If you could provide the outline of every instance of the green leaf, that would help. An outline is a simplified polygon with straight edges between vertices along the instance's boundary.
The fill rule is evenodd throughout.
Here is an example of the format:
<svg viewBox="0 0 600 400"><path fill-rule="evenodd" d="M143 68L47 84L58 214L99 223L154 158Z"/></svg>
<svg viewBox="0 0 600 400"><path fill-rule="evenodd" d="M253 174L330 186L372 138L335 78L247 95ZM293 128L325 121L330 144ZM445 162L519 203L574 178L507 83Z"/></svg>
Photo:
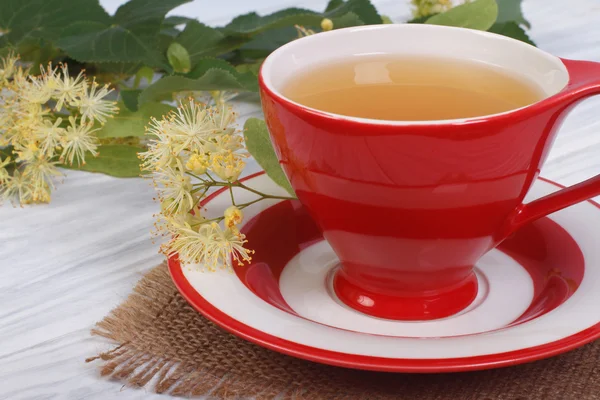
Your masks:
<svg viewBox="0 0 600 400"><path fill-rule="evenodd" d="M530 24L525 18L522 12L521 4L522 0L497 0L498 8L498 14L497 23L514 22L518 25L523 25L528 28L530 28Z"/></svg>
<svg viewBox="0 0 600 400"><path fill-rule="evenodd" d="M258 163L265 171L268 176L276 183L287 191L290 195L295 196L295 193L284 172L280 165L273 147L265 121L255 118L249 118L244 125L244 136L246 144L248 150Z"/></svg>
<svg viewBox="0 0 600 400"><path fill-rule="evenodd" d="M143 67L139 69L135 75L134 84L134 88L138 88L142 81L142 79L146 79L146 80L149 86L151 84L154 77L154 71L151 67L143 66Z"/></svg>
<svg viewBox="0 0 600 400"><path fill-rule="evenodd" d="M74 165L60 165L61 167L91 172L101 173L121 178L130 177L139 177L141 173L139 168L140 162L136 153L144 151L144 149L136 146L115 144L116 145L102 145L98 147L99 156L95 157L88 155L86 158L86 164L80 166Z"/></svg>
<svg viewBox="0 0 600 400"><path fill-rule="evenodd" d="M349 12L338 18L332 18L334 25L333 29L339 29L348 27L364 25L363 21L358 17L358 15L353 12Z"/></svg>
<svg viewBox="0 0 600 400"><path fill-rule="evenodd" d="M240 47L239 52L242 62L245 58L256 59L261 59L266 57L276 49L289 42L298 38L298 34L296 30L292 25L287 27L272 29L265 31L253 36L252 40ZM346 27L364 25L363 21L353 12L349 12L339 17L330 16L334 24L334 29L337 29ZM323 16L319 16L315 18L315 26L319 26Z"/></svg>
<svg viewBox="0 0 600 400"><path fill-rule="evenodd" d="M250 91L258 91L258 85L256 77L251 71L240 73L232 65L221 59L201 59L194 69L186 76L166 76L152 84L143 91L139 98L139 104L164 99L176 92L181 91L200 91L223 90Z"/></svg>
<svg viewBox="0 0 600 400"><path fill-rule="evenodd" d="M4 41L15 44L27 37L43 38L50 41L56 40L64 27L75 21L85 20L105 24L109 23L110 17L100 5L98 0L77 0L76 4L71 0L1 0L0 5L0 31L6 32L3 36Z"/></svg>
<svg viewBox="0 0 600 400"><path fill-rule="evenodd" d="M341 17L349 13L353 13L365 24L379 24L383 23L382 19L373 5L369 0L348 0L334 9L328 10L323 16L333 19L336 17ZM334 19L334 28L336 27Z"/></svg>
<svg viewBox="0 0 600 400"><path fill-rule="evenodd" d="M165 76L143 90L138 99L140 105L149 102L164 100L172 100L174 93L182 91L203 90L218 90L221 81L215 78L215 83L209 87L211 89L206 89L207 85L201 84L197 84L202 88L198 89L195 89L195 80L181 76Z"/></svg>
<svg viewBox="0 0 600 400"><path fill-rule="evenodd" d="M344 0L330 0L327 5L325 11L326 12L327 12L331 11L339 7L344 4Z"/></svg>
<svg viewBox="0 0 600 400"><path fill-rule="evenodd" d="M121 90L120 93L121 99L126 108L130 111L134 112L138 110L138 98L142 90Z"/></svg>
<svg viewBox="0 0 600 400"><path fill-rule="evenodd" d="M202 77L208 70L218 68L216 69L221 69L231 73L232 74L239 77L242 82L245 78L247 76L243 74L239 74L235 67L226 61L221 59L211 58L204 58L199 60L192 71L187 75L188 78L197 79Z"/></svg>
<svg viewBox="0 0 600 400"><path fill-rule="evenodd" d="M172 42L167 51L167 58L170 64L173 68L175 72L180 73L188 73L191 69L191 63L190 56L186 48L177 42Z"/></svg>
<svg viewBox="0 0 600 400"><path fill-rule="evenodd" d="M178 36L177 41L187 49L191 57L192 65L195 65L201 58L208 57L215 57L221 55L238 48L248 41L248 39L239 37L228 37L220 31L207 26L196 21L190 21L183 32Z"/></svg>
<svg viewBox="0 0 600 400"><path fill-rule="evenodd" d="M235 67L238 72L243 73L250 72L254 74L254 75L258 75L261 66L264 60L265 59L260 59L254 62L250 63L248 63L240 64Z"/></svg>
<svg viewBox="0 0 600 400"><path fill-rule="evenodd" d="M169 40L169 43L171 43L173 39L180 35L181 31L176 28L166 28L162 27L159 33L160 36L165 36L161 38L158 40L164 41ZM161 47L163 46L158 46Z"/></svg>
<svg viewBox="0 0 600 400"><path fill-rule="evenodd" d="M477 0L452 8L447 11L433 16L427 19L426 23L431 24L452 26L461 27L479 30L488 30L496 21L498 14L498 6L495 0Z"/></svg>
<svg viewBox="0 0 600 400"><path fill-rule="evenodd" d="M299 37L295 27L285 27L283 28L273 29L266 32L263 32L257 35L249 42L245 44L240 48L239 52L242 58L265 58L276 49L289 42Z"/></svg>
<svg viewBox="0 0 600 400"><path fill-rule="evenodd" d="M201 91L224 90L235 90L244 91L248 90L236 77L229 72L217 68L208 70L200 79L192 79L181 76L166 76L156 82L144 90L140 96L139 101L142 104L146 102L153 101L166 98L176 92L185 91Z"/></svg>
<svg viewBox="0 0 600 400"><path fill-rule="evenodd" d="M253 12L236 17L227 25L223 28L226 33L244 35L255 35L266 30L288 26L299 25L318 26L322 18L321 14L315 12L310 10L297 8L288 8L262 17Z"/></svg>
<svg viewBox="0 0 600 400"><path fill-rule="evenodd" d="M114 22L142 39L153 38L158 34L165 16L169 11L192 0L130 0L118 8L114 16Z"/></svg>
<svg viewBox="0 0 600 400"><path fill-rule="evenodd" d="M5 47L0 48L0 57L4 57L9 56L7 55L13 51L12 47L7 46Z"/></svg>
<svg viewBox="0 0 600 400"><path fill-rule="evenodd" d="M28 37L26 36L16 45L15 53L20 55L20 60L31 63L31 67L30 72L36 75L40 73L40 65L45 65L60 54L60 51L54 46L52 42L42 38Z"/></svg>
<svg viewBox="0 0 600 400"><path fill-rule="evenodd" d="M183 25L196 20L192 18L181 16L169 16L164 19L163 23L163 27L173 27L179 25Z"/></svg>
<svg viewBox="0 0 600 400"><path fill-rule="evenodd" d="M0 147L0 158L1 160L5 160L8 157L12 158L14 161L13 146L10 145L5 147Z"/></svg>
<svg viewBox="0 0 600 400"><path fill-rule="evenodd" d="M335 29L339 26L349 26L367 24L381 24L382 20L375 8L369 0L349 0L345 1L340 1L330 2L325 13L318 13L310 10L297 8L289 8L264 16L260 16L254 12L242 15L234 19L227 25L222 30L231 35L253 36L268 30L298 25L313 27L319 27L323 18L328 18L332 19Z"/></svg>
<svg viewBox="0 0 600 400"><path fill-rule="evenodd" d="M166 56L169 46L175 41L175 37L164 34L162 32L157 36L158 46L157 44L158 48L157 50L160 55L164 56L165 59L171 69L170 73L173 73L172 68Z"/></svg>
<svg viewBox="0 0 600 400"><path fill-rule="evenodd" d="M433 14L435 15L429 15L417 17L406 22L409 23L415 23L419 24L426 23L428 19L429 19L438 14Z"/></svg>
<svg viewBox="0 0 600 400"><path fill-rule="evenodd" d="M174 107L162 103L152 102L140 105L139 109L134 112L127 109L123 103L119 103L121 111L116 116L108 120L102 128L97 133L97 137L102 138L129 137L141 137L145 135L145 128L150 121L151 117L159 119L174 109Z"/></svg>
<svg viewBox="0 0 600 400"><path fill-rule="evenodd" d="M385 15L381 15L382 23L385 24L392 24L394 23L389 16Z"/></svg>
<svg viewBox="0 0 600 400"><path fill-rule="evenodd" d="M502 23L497 23L492 26L488 31L510 37L524 42L535 46L535 44L529 37L525 31L514 21Z"/></svg>
<svg viewBox="0 0 600 400"><path fill-rule="evenodd" d="M96 75L104 73L113 74L120 76L129 76L136 73L136 72L140 67L141 63L126 63L108 62L106 63L95 63L90 72Z"/></svg>
<svg viewBox="0 0 600 400"><path fill-rule="evenodd" d="M111 24L91 21L77 21L68 26L61 33L58 45L73 58L82 62L142 62L147 65L164 69L168 72L172 71L164 55L160 53L159 33L165 14L172 9L191 0L132 0L118 8Z"/></svg>
<svg viewBox="0 0 600 400"><path fill-rule="evenodd" d="M140 62L170 70L170 66L157 50L151 47L152 43L143 40L128 30L120 26L108 26L98 23L87 21L80 21L69 25L63 32L57 44L71 57L81 62L121 62L130 63Z"/></svg>

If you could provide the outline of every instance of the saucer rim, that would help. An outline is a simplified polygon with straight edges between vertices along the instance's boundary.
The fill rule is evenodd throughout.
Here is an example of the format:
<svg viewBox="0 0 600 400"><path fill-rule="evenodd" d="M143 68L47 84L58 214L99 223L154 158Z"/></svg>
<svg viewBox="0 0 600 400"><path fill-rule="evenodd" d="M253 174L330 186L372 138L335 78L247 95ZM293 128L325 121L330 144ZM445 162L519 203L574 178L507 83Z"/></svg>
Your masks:
<svg viewBox="0 0 600 400"><path fill-rule="evenodd" d="M511 366L547 358L570 351L591 342L600 337L600 322L570 336L545 344L507 352L466 357L434 359L415 359L389 358L345 353L313 347L276 337L238 321L221 311L201 296L191 285L184 275L176 255L168 258L168 268L173 281L178 290L192 307L214 323L237 336L256 344L284 354L311 361L347 368L393 372L420 373L434 373L472 371ZM226 190L222 189L213 193L203 201L202 206ZM539 176L538 179L560 188L566 188L562 185ZM245 181L263 175L264 170L241 179ZM585 200L599 209L600 205L592 200Z"/></svg>

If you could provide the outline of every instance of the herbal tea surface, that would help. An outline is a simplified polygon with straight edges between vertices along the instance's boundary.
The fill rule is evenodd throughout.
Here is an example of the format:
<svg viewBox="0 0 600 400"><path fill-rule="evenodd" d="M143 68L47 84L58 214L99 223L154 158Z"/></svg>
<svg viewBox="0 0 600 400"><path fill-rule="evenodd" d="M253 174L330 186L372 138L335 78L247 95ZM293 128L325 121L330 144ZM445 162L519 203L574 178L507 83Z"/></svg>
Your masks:
<svg viewBox="0 0 600 400"><path fill-rule="evenodd" d="M478 62L436 57L422 57L358 56L345 60L319 66L294 77L284 89L283 94L295 102L323 111L350 116L375 119L412 121L439 120L474 117L499 113L518 108L537 102L544 97L542 89L522 77L499 68Z"/></svg>

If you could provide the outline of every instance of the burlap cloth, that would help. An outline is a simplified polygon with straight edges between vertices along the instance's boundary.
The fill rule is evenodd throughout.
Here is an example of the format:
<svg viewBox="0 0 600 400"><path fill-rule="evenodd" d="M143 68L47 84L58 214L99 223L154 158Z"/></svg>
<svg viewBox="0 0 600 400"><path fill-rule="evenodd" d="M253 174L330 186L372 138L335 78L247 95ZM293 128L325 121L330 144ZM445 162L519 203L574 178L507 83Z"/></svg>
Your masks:
<svg viewBox="0 0 600 400"><path fill-rule="evenodd" d="M115 349L87 360L98 362L101 374L131 386L145 386L155 392L187 397L204 395L211 399L345 399L437 400L442 399L478 400L531 399L600 399L600 341L560 356L520 366L477 372L427 375L367 372L327 366L297 359L268 350L240 339L222 330L193 310L179 294L171 280L166 265L162 264L150 271L137 285L128 299L109 314L92 332L116 341Z"/></svg>

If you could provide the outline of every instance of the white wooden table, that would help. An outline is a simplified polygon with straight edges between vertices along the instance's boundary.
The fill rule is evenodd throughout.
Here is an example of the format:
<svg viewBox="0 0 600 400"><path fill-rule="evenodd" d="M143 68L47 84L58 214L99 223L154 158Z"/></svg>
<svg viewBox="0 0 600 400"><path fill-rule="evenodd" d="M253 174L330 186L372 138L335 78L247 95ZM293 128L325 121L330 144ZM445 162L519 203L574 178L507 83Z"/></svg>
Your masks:
<svg viewBox="0 0 600 400"><path fill-rule="evenodd" d="M109 344L89 335L90 328L128 295L135 282L150 268L162 260L149 235L157 205L152 201L153 190L147 181L140 179L117 179L97 174L67 171L65 181L57 190L50 205L15 208L5 204L0 209L0 399L142 399L165 398L143 390L124 388L120 383L103 379L98 374L97 365L84 363L84 359L109 348ZM600 0L525 0L524 12L532 25L530 35L542 49L561 57L600 61ZM600 173L600 98L586 100L567 119L541 174L566 186ZM254 10L264 13L291 6L322 10L327 0L257 0L197 0L176 10L173 14L193 16L210 25L222 25L235 15ZM396 21L406 20L409 15L408 0L375 0L378 9ZM260 114L259 105L245 105L240 110L245 117ZM111 13L123 0L100 0ZM251 165L247 173L257 171L256 165Z"/></svg>

